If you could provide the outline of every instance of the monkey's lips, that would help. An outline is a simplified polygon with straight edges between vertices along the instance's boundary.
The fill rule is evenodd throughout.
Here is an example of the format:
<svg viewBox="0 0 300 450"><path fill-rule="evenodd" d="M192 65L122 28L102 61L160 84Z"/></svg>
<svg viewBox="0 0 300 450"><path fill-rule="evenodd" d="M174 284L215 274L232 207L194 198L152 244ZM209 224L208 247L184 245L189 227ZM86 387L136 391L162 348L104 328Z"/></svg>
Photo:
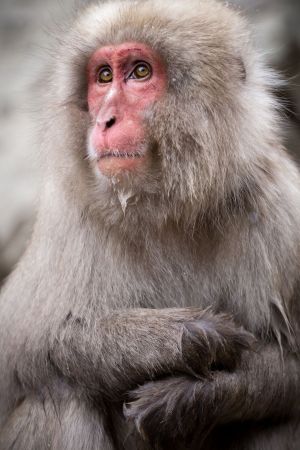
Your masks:
<svg viewBox="0 0 300 450"><path fill-rule="evenodd" d="M143 164L143 160L145 157L145 152L141 151L131 151L109 150L103 151L97 151L97 164L99 169L104 175L109 176L113 176L123 171L131 171L136 170Z"/></svg>
<svg viewBox="0 0 300 450"><path fill-rule="evenodd" d="M102 152L98 153L98 157L97 160L100 161L101 159L108 158L140 158L144 156L141 152L133 152L109 151L105 151L107 152Z"/></svg>

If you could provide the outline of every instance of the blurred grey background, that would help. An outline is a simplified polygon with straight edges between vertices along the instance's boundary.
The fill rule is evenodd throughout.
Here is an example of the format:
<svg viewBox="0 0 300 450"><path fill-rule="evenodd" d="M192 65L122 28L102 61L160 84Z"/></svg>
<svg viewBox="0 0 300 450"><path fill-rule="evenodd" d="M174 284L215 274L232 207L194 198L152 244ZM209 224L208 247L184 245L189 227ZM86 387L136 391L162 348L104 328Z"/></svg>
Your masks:
<svg viewBox="0 0 300 450"><path fill-rule="evenodd" d="M0 284L15 264L23 251L30 236L35 215L39 186L42 179L35 156L39 151L38 143L35 138L36 116L32 112L36 93L34 85L45 62L48 49L53 37L48 31L53 24L61 21L75 6L75 0L0 0L0 185ZM275 68L279 70L288 81L286 88L279 94L284 100L287 119L286 131L286 146L300 162L300 0L233 0L224 3L232 4L246 15L253 24L254 33L257 46L265 51L267 61Z"/></svg>

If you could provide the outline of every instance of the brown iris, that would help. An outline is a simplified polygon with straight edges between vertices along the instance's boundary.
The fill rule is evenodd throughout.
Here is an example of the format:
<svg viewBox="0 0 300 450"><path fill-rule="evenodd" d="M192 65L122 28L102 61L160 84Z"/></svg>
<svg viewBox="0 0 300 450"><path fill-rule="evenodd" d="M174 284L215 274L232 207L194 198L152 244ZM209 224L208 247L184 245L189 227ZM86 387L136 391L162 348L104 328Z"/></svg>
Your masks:
<svg viewBox="0 0 300 450"><path fill-rule="evenodd" d="M142 63L138 63L134 69L131 75L131 78L137 79L139 80L148 78L151 76L152 72L151 68L147 63L141 62Z"/></svg>
<svg viewBox="0 0 300 450"><path fill-rule="evenodd" d="M100 83L108 83L112 81L113 79L113 74L111 68L108 66L106 66L99 69L97 81Z"/></svg>

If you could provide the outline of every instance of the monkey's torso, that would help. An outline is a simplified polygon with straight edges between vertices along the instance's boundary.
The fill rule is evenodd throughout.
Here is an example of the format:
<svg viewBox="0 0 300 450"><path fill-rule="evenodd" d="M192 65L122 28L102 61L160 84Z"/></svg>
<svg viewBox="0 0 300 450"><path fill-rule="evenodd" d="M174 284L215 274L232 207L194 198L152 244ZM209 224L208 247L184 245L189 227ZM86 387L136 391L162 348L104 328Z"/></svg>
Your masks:
<svg viewBox="0 0 300 450"><path fill-rule="evenodd" d="M36 226L27 251L3 288L0 305L0 450L142 450L195 449L296 450L300 445L299 421L300 367L298 350L300 317L300 176L298 170L282 148L276 102L271 93L277 78L265 68L251 48L245 25L240 15L211 0L190 2L148 0L137 2L108 2L90 7L79 16L62 40L47 78L46 106L43 111L41 145L44 178Z"/></svg>

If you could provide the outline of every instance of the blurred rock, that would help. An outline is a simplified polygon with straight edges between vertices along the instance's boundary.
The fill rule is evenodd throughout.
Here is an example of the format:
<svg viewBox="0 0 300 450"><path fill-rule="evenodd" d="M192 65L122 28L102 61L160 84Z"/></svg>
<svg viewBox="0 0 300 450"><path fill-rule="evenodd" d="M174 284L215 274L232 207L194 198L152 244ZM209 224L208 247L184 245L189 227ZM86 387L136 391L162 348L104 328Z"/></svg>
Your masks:
<svg viewBox="0 0 300 450"><path fill-rule="evenodd" d="M264 51L269 64L281 73L284 80L287 80L287 86L278 94L285 109L285 116L287 117L286 144L287 148L300 163L300 55L300 0L232 0L230 3L238 6L241 11L247 15L250 20L254 24L256 45Z"/></svg>
<svg viewBox="0 0 300 450"><path fill-rule="evenodd" d="M7 275L22 253L30 235L34 218L39 181L38 170L34 155L38 147L35 141L36 126L35 122L37 118L33 111L35 90L34 85L43 66L51 37L45 30L52 23L67 12L73 2L69 0L63 2L47 0L0 0L0 56L1 60L0 71L0 280Z"/></svg>

